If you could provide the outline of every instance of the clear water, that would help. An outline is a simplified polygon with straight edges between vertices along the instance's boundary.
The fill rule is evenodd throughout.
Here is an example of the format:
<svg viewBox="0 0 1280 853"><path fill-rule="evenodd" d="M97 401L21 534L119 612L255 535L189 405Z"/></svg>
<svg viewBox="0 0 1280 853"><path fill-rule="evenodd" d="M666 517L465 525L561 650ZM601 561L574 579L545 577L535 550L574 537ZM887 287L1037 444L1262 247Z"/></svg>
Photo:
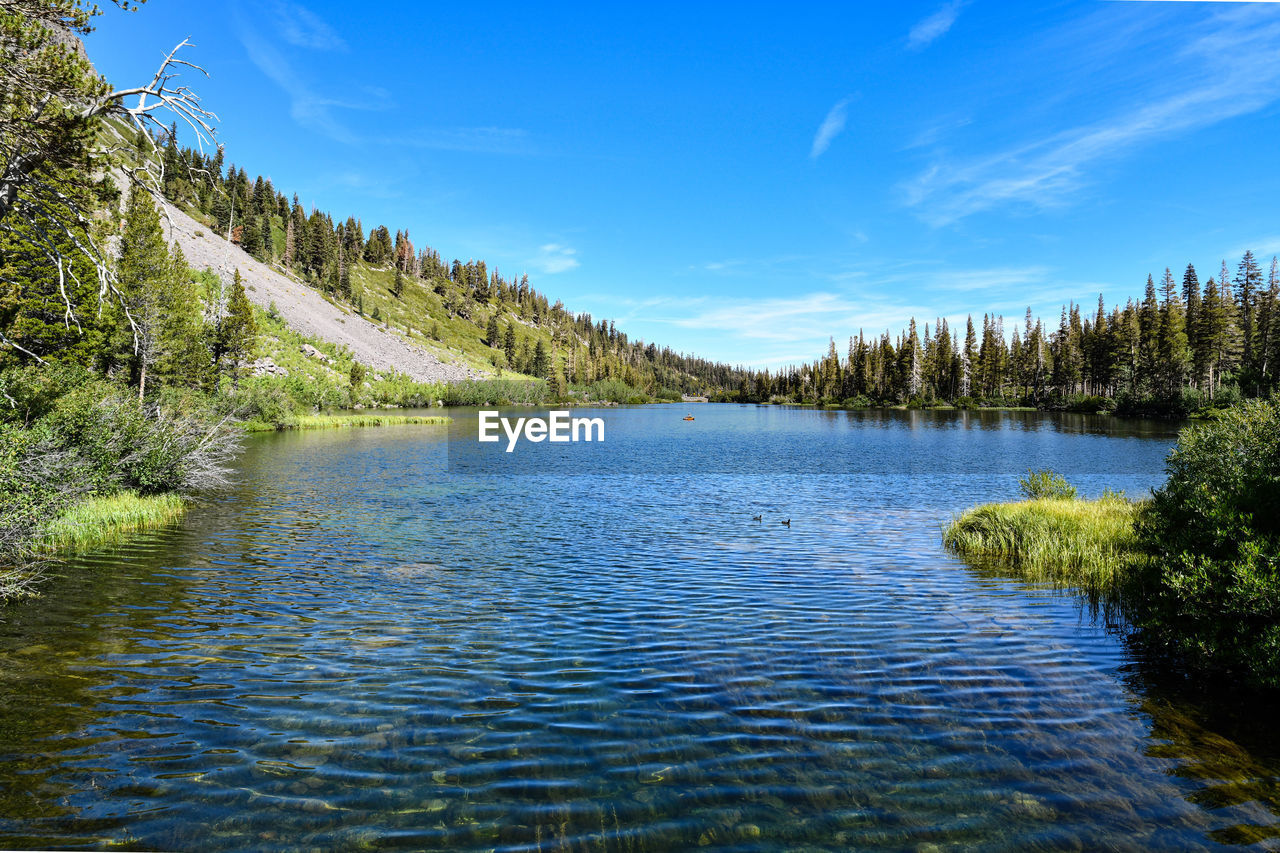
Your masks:
<svg viewBox="0 0 1280 853"><path fill-rule="evenodd" d="M1276 842L1280 762L1271 712L1220 695L1209 699L1151 673L1075 596L969 567L939 547L941 525L973 502L1013 497L1026 464L1057 464L1089 493L1109 486L1139 493L1160 482L1170 426L1036 413L836 413L702 405L691 424L672 406L611 410L606 449L647 463L645 474L457 474L443 427L401 427L270 436L252 441L233 492L211 499L178 526L63 567L39 602L0 609L0 847L226 850L387 849L663 850L697 847L754 850L1181 850ZM799 475L762 461L757 472L713 473L686 463L688 449L732 459L756 459L781 436L824 457Z"/></svg>

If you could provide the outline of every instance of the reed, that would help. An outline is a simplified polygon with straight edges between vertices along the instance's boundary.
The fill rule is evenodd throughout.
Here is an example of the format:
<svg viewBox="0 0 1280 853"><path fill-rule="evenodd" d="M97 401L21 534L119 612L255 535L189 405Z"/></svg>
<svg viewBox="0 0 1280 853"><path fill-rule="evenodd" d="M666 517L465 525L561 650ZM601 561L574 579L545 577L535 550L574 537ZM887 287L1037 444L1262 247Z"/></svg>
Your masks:
<svg viewBox="0 0 1280 853"><path fill-rule="evenodd" d="M1096 500L1045 498L978 506L953 519L944 532L944 544L964 557L999 559L1028 579L1052 581L1079 587L1091 592L1118 592L1131 571L1141 565L1146 558L1138 542L1135 526L1145 509L1145 502L1133 502L1120 495L1108 494Z"/></svg>
<svg viewBox="0 0 1280 853"><path fill-rule="evenodd" d="M148 496L140 496L130 490L109 496L90 498L72 505L69 509L46 525L37 537L36 550L46 554L66 554L84 551L103 545L119 542L132 533L167 525L181 518L187 507L182 498L172 493Z"/></svg>
<svg viewBox="0 0 1280 853"><path fill-rule="evenodd" d="M280 424L275 424L258 421L249 421L244 425L247 432L264 432L288 430L303 430L337 428L406 425L424 425L447 424L451 419L445 416L418 416L367 414L357 415L304 415L292 417Z"/></svg>

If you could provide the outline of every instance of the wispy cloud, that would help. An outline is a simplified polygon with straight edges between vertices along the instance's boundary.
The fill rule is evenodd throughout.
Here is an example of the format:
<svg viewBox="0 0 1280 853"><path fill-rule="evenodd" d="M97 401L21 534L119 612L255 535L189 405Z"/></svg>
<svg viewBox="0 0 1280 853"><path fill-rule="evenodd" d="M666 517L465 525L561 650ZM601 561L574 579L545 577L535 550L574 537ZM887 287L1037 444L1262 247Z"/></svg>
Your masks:
<svg viewBox="0 0 1280 853"><path fill-rule="evenodd" d="M810 158L815 159L821 156L829 147L832 142L846 127L848 107L854 96L849 96L836 103L829 111L814 136L811 147Z"/></svg>
<svg viewBox="0 0 1280 853"><path fill-rule="evenodd" d="M264 75L284 91L290 101L290 115L299 125L335 141L351 145L384 145L440 150L503 154L528 154L534 151L528 132L521 129L487 127L425 128L408 137L357 133L338 116L343 111L385 111L393 106L392 94L380 86L368 85L350 88L344 98L322 92L300 70L300 65L290 61L282 44L318 50L345 51L348 47L329 25L309 11L294 3L279 2L275 4L275 30L264 29L256 25L257 18L246 13L241 4L235 6L239 37L250 59Z"/></svg>
<svg viewBox="0 0 1280 853"><path fill-rule="evenodd" d="M577 251L573 248L557 243L549 243L539 247L538 253L528 261L529 266L545 274L555 274L569 271L579 267L580 263L576 257Z"/></svg>
<svg viewBox="0 0 1280 853"><path fill-rule="evenodd" d="M274 5L275 16L281 37L291 45L317 50L346 52L348 48L346 43L330 25L305 7L287 0L277 0Z"/></svg>
<svg viewBox="0 0 1280 853"><path fill-rule="evenodd" d="M1052 133L986 156L953 162L936 162L903 186L906 204L917 209L922 220L941 226L980 212L1007 205L1038 209L1064 205L1089 182L1088 168L1158 139L1162 140L1261 109L1280 97L1280 54L1274 47L1280 36L1280 20L1273 15L1235 11L1214 17L1171 57L1134 101L1120 105L1107 118Z"/></svg>
<svg viewBox="0 0 1280 853"><path fill-rule="evenodd" d="M913 50L922 50L949 31L954 24L964 3L960 0L952 0L913 26L908 35L908 47Z"/></svg>
<svg viewBox="0 0 1280 853"><path fill-rule="evenodd" d="M366 87L356 96L346 99L340 99L327 94L320 94L303 76L276 46L277 37L284 38L283 34L265 32L253 24L240 5L235 7L240 40L250 59L261 72L283 90L290 99L290 115L299 125L339 142L354 144L361 140L333 114L335 109L352 110L381 110L390 107L390 99L385 90L375 87Z"/></svg>

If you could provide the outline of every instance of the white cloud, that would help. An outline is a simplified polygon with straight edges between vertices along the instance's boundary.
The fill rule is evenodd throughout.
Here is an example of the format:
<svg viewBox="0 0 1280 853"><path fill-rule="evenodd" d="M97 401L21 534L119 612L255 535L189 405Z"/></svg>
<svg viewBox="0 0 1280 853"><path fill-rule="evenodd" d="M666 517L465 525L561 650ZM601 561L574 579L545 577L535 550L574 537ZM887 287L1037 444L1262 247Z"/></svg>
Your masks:
<svg viewBox="0 0 1280 853"><path fill-rule="evenodd" d="M1280 19L1240 14L1219 16L1210 22L1217 26L1201 34L1170 58L1135 101L1119 105L1109 117L1018 144L990 155L953 162L935 162L902 187L906 204L917 209L922 219L934 225L946 225L970 215L1007 205L1044 209L1064 205L1088 183L1089 168L1145 144L1195 130L1263 108L1280 97L1280 53L1273 47L1280 38Z"/></svg>
<svg viewBox="0 0 1280 853"><path fill-rule="evenodd" d="M847 107L852 100L852 96L842 99L831 108L815 134L811 147L810 158L815 159L822 155L828 148L833 140L844 130L847 120Z"/></svg>
<svg viewBox="0 0 1280 853"><path fill-rule="evenodd" d="M528 261L529 266L549 275L569 271L579 267L580 263L576 257L576 249L554 242L540 246L537 255Z"/></svg>
<svg viewBox="0 0 1280 853"><path fill-rule="evenodd" d="M954 24L958 16L963 3L958 0L952 0L930 15L917 23L910 31L908 37L908 46L914 50L921 50L948 32Z"/></svg>
<svg viewBox="0 0 1280 853"><path fill-rule="evenodd" d="M306 48L327 51L347 51L347 45L334 29L314 13L300 5L286 0L278 0L275 4L275 15L281 37L290 44Z"/></svg>

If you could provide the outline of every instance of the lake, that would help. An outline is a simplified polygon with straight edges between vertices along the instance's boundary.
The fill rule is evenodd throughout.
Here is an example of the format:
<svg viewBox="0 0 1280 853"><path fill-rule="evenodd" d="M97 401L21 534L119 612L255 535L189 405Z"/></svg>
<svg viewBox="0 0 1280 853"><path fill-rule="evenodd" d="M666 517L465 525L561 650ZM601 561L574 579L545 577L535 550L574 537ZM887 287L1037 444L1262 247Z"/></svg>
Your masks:
<svg viewBox="0 0 1280 853"><path fill-rule="evenodd" d="M505 459L474 443L476 412L455 410L453 427L409 426L272 435L250 439L232 491L206 498L180 525L58 567L41 600L0 609L0 847L244 850L590 849L1183 850L1278 844L1280 751L1270 715L1233 696L1204 696L1136 659L1120 630L1074 595L964 563L939 545L948 517L976 502L1012 498L1027 467L1054 466L1091 496L1110 486L1136 496L1159 484L1176 429L1169 424L1028 412L825 411L707 404L575 411L607 420L604 444L521 447Z"/></svg>

